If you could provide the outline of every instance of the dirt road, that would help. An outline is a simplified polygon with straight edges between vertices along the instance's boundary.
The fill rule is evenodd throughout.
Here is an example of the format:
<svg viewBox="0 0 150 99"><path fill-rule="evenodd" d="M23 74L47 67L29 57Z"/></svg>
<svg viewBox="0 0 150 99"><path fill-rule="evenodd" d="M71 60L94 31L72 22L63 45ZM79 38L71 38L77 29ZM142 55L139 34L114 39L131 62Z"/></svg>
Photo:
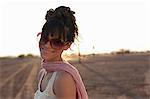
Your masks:
<svg viewBox="0 0 150 99"><path fill-rule="evenodd" d="M89 99L150 99L150 58L149 54L143 54L141 55L104 55L86 56L82 56L81 61L82 62L78 64L77 59L73 59L77 61L70 61L79 71L81 73L82 77L87 89L89 97ZM36 89L37 83L37 73L39 70L40 64L40 60L39 58L35 58L13 59L9 58L11 59L0 59L0 99L33 99L34 93Z"/></svg>
<svg viewBox="0 0 150 99"><path fill-rule="evenodd" d="M87 58L82 59L82 63L78 65L77 64L78 69L82 71L83 72L81 72L85 81L90 98L91 99L150 99L150 71L150 63L149 65L150 59L149 61L150 56L148 55L134 55L130 54L132 55L116 55L110 56L112 55L96 56L91 56Z"/></svg>
<svg viewBox="0 0 150 99"><path fill-rule="evenodd" d="M11 61L12 63L13 64L8 64L3 61L5 60L1 60L0 69L1 67L1 73L0 92L0 99L33 99L34 91L35 93L36 82L36 78L37 72L39 68L39 59L35 59L27 58L25 59L6 59L8 60L7 62Z"/></svg>

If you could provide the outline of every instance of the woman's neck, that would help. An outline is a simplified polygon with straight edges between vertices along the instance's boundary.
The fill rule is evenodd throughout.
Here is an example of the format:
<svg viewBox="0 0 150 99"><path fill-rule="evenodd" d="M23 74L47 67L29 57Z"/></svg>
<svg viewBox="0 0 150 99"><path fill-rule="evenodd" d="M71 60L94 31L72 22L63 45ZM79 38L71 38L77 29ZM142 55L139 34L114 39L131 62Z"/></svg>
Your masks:
<svg viewBox="0 0 150 99"><path fill-rule="evenodd" d="M57 62L62 61L64 60L60 57L61 58L56 58L48 60L43 60L46 62Z"/></svg>

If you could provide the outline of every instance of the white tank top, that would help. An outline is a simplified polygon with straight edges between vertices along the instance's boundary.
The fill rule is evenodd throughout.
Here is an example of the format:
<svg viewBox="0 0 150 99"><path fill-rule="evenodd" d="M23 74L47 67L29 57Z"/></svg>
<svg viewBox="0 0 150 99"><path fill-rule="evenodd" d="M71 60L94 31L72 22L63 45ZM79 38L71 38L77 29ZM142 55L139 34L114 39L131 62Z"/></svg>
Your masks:
<svg viewBox="0 0 150 99"><path fill-rule="evenodd" d="M52 76L49 81L44 91L39 90L41 89L41 82L45 74L47 73L45 69L44 72L43 72L39 82L38 85L38 89L35 93L34 95L34 99L56 99L56 97L53 91L53 85L56 75L57 72L54 72L52 75Z"/></svg>

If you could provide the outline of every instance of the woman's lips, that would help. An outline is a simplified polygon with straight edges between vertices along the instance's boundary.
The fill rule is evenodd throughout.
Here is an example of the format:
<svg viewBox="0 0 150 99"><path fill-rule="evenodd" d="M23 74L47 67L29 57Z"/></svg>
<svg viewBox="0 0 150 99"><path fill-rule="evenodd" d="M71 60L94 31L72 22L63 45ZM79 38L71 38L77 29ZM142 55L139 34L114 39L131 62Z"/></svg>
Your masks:
<svg viewBox="0 0 150 99"><path fill-rule="evenodd" d="M53 50L47 50L41 49L41 52L45 54L54 53L56 52Z"/></svg>

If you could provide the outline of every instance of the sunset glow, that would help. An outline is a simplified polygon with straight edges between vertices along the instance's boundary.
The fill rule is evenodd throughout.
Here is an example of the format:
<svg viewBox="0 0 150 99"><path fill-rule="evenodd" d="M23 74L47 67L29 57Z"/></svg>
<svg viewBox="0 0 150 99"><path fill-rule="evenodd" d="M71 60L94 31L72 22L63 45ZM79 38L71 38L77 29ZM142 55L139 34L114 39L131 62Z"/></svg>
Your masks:
<svg viewBox="0 0 150 99"><path fill-rule="evenodd" d="M47 10L51 8L55 9L57 6L64 5L69 7L76 12L75 16L76 16L78 27L79 25L79 42L75 42L72 46L68 51L68 53L74 53L78 52L78 46L80 49L81 53L86 54L95 52L96 53L101 53L115 51L123 48L126 49L138 51L143 51L150 50L150 1L148 0L92 0L88 0L78 1L74 0L66 2L66 0L59 1L53 0L22 0L24 1L16 0L4 0L0 2L1 6L0 21L0 56L14 55L15 56L20 54L24 54L31 53L37 55L39 55L38 45L38 41L36 36L38 32L40 32L43 25L45 21L44 18Z"/></svg>

